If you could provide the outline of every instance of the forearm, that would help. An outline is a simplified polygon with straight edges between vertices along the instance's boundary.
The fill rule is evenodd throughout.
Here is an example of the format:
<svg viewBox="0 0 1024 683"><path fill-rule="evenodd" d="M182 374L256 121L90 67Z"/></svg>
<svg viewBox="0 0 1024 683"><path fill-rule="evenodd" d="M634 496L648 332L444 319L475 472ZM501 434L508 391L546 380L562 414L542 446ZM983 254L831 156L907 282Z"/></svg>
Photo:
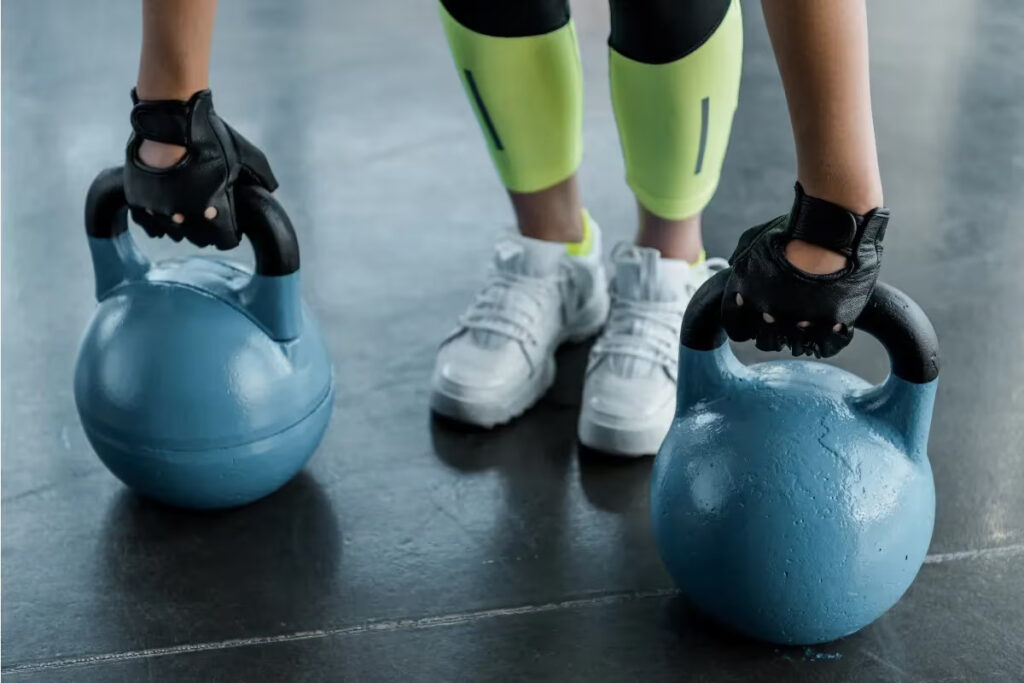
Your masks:
<svg viewBox="0 0 1024 683"><path fill-rule="evenodd" d="M857 213L864 213L883 204L871 108L865 0L762 0L763 11L787 97L798 161L798 178L809 195L828 200Z"/></svg>
<svg viewBox="0 0 1024 683"><path fill-rule="evenodd" d="M209 87L209 75L210 54L217 0L143 0L143 35L137 91L141 100L171 99L186 100L194 93Z"/></svg>

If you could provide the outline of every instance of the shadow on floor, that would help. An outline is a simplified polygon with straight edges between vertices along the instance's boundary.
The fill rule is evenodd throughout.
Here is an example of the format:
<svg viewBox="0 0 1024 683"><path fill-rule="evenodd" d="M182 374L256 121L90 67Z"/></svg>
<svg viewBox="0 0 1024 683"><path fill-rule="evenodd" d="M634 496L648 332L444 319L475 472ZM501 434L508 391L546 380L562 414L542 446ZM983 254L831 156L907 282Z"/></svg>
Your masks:
<svg viewBox="0 0 1024 683"><path fill-rule="evenodd" d="M561 347L556 357L557 372L554 384L539 404L509 423L492 429L485 429L463 424L437 415L432 415L430 430L434 451L443 463L462 472L469 473L494 468L505 471L513 478L525 457L545 461L554 468L565 470L569 460L577 454L576 423L587 359L592 342Z"/></svg>
<svg viewBox="0 0 1024 683"><path fill-rule="evenodd" d="M300 616L308 617L338 585L337 575L342 549L340 524L325 493L309 473L304 472L280 490L255 504L227 511L185 511L148 500L126 489L113 499L107 512L98 548L102 584L115 587L123 604L110 612L123 618L102 624L102 628L117 629L130 638L138 623L143 605L162 604L173 610L191 615L196 620L219 620L227 627L236 620L264 622L267 631L276 631ZM284 576L289 578L287 588L278 585ZM226 603L225 596L236 596Z"/></svg>

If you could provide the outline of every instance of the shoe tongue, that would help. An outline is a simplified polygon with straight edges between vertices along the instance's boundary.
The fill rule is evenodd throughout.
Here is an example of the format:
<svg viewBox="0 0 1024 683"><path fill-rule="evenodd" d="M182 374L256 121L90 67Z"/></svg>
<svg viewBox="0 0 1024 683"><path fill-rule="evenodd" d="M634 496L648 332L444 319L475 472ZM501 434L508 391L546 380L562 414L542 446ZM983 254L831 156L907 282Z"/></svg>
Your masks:
<svg viewBox="0 0 1024 683"><path fill-rule="evenodd" d="M613 256L615 271L613 286L614 293L624 299L647 302L668 302L686 300L691 273L691 265L682 260L662 258L658 249L632 246L618 250ZM648 360L629 356L612 354L606 361L615 372L626 378L647 377L658 371L661 366ZM640 319L633 319L631 323L630 333L641 338L659 331L654 324Z"/></svg>
<svg viewBox="0 0 1024 683"><path fill-rule="evenodd" d="M690 277L691 267L687 262L676 259L663 259L657 249L640 247L631 247L618 253L613 257L615 268L614 289L616 294L627 299L642 301L669 302L685 297L685 290Z"/></svg>
<svg viewBox="0 0 1024 683"><path fill-rule="evenodd" d="M561 258L567 251L564 243L544 241L517 235L503 240L496 245L493 264L496 269L501 272L538 278L551 277L557 274ZM470 333L472 338L481 348L490 349L498 348L508 341L509 337L494 331L474 329ZM499 298L495 300L495 305L502 305L524 295L513 288L502 290Z"/></svg>
<svg viewBox="0 0 1024 683"><path fill-rule="evenodd" d="M521 236L501 240L495 247L494 265L500 271L533 277L548 277L557 273L560 260L567 250L564 243L544 241Z"/></svg>

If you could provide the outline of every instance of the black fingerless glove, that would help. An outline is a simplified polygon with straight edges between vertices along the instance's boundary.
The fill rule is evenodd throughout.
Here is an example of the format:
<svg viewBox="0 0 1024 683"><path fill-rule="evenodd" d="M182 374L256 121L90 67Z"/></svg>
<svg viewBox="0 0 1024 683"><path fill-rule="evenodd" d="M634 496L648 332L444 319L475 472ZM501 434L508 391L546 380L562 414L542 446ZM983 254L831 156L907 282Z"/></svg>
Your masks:
<svg viewBox="0 0 1024 683"><path fill-rule="evenodd" d="M242 234L236 220L234 192L238 183L258 185L270 191L276 190L278 184L263 153L231 128L214 112L211 90L198 91L188 101L168 100L140 101L133 89L131 121L133 132L127 144L124 172L124 189L133 220L154 237L169 236L177 242L184 238L199 246L215 245L218 249L228 249L238 245ZM182 159L169 168L152 168L140 161L137 153L144 139L183 146L187 151ZM181 214L185 219L179 224L172 219L173 214Z"/></svg>
<svg viewBox="0 0 1024 683"><path fill-rule="evenodd" d="M795 356L804 354L825 357L834 355L847 345L853 336L853 324L865 307L877 281L882 253L882 241L889 216L888 208L877 208L864 215L858 215L830 202L806 195L798 182L795 200L790 213L748 230L742 235L730 261L732 269L722 303L723 325L729 337L736 341L754 339L759 350L776 351L787 345ZM847 259L846 267L835 273L820 275L807 273L793 266L785 256L786 245L795 238L843 254Z"/></svg>

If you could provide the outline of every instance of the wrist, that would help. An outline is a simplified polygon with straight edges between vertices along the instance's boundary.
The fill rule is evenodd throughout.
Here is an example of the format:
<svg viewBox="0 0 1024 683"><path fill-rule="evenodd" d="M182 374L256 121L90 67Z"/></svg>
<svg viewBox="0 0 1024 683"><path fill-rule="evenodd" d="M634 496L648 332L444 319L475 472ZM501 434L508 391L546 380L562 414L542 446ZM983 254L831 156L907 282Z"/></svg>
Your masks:
<svg viewBox="0 0 1024 683"><path fill-rule="evenodd" d="M884 205L881 181L877 174L867 174L850 177L841 174L821 173L798 173L798 180L807 195L833 203L855 214L862 215Z"/></svg>
<svg viewBox="0 0 1024 683"><path fill-rule="evenodd" d="M140 67L136 88L136 92L140 100L171 100L188 101L195 93L209 88L209 79L205 72L195 72L164 67L156 68L149 68L145 66Z"/></svg>

